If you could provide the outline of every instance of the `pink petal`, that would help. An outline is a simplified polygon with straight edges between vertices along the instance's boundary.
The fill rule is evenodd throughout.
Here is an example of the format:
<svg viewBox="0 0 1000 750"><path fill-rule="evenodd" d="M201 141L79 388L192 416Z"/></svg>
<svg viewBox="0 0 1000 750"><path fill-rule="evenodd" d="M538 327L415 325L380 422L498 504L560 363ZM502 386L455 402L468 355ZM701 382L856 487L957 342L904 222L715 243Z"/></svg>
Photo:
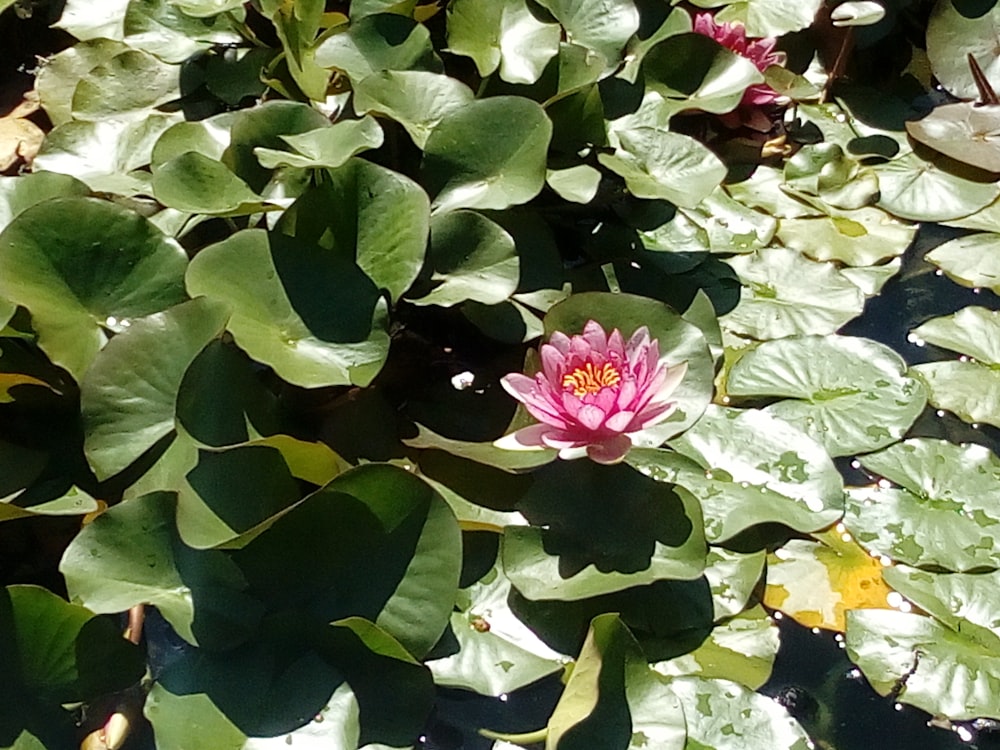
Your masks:
<svg viewBox="0 0 1000 750"><path fill-rule="evenodd" d="M620 410L628 409L631 405L637 394L637 387L635 381L631 379L627 379L620 386L616 399L616 407Z"/></svg>
<svg viewBox="0 0 1000 750"><path fill-rule="evenodd" d="M608 338L603 328L596 321L590 320L585 325L583 330L582 337L594 351L604 354L608 351Z"/></svg>
<svg viewBox="0 0 1000 750"><path fill-rule="evenodd" d="M553 429L549 425L535 424L518 430L513 433L504 436L493 442L495 446L510 450L521 450L542 448L547 447L544 438L545 434Z"/></svg>
<svg viewBox="0 0 1000 750"><path fill-rule="evenodd" d="M561 381L566 369L566 357L559 349L550 344L546 344L541 347L540 352L543 372L545 377L550 383L561 385Z"/></svg>
<svg viewBox="0 0 1000 750"><path fill-rule="evenodd" d="M501 385L509 394L517 400L523 402L535 391L536 387L535 380L521 373L511 373L501 378Z"/></svg>
<svg viewBox="0 0 1000 750"><path fill-rule="evenodd" d="M550 337L548 343L565 356L569 355L570 349L570 338L563 333L556 330Z"/></svg>
<svg viewBox="0 0 1000 750"><path fill-rule="evenodd" d="M596 406L592 405L582 405L576 416L577 421L585 427L591 430L597 430L602 426L607 416L605 412Z"/></svg>
<svg viewBox="0 0 1000 750"><path fill-rule="evenodd" d="M613 464L621 462L631 447L631 440L625 435L618 435L598 443L593 443L587 446L587 456L598 463L605 464Z"/></svg>
<svg viewBox="0 0 1000 750"><path fill-rule="evenodd" d="M569 432L553 430L542 436L546 446L562 451L564 450L583 447L587 444L587 440L582 437Z"/></svg>
<svg viewBox="0 0 1000 750"><path fill-rule="evenodd" d="M609 351L626 358L626 346L621 332L616 327L612 332L608 340L608 349Z"/></svg>
<svg viewBox="0 0 1000 750"><path fill-rule="evenodd" d="M629 411L621 411L609 416L605 423L605 428L614 432L619 432L634 431L630 427L635 416L635 412Z"/></svg>
<svg viewBox="0 0 1000 750"><path fill-rule="evenodd" d="M650 427L665 421L675 410L677 406L677 402L669 402L667 403L651 405L636 415L632 422L625 431L630 433Z"/></svg>
<svg viewBox="0 0 1000 750"><path fill-rule="evenodd" d="M520 373L512 373L501 378L501 385L509 394L522 403L532 416L541 421L556 427L566 427L566 421L560 413L540 392L535 381Z"/></svg>

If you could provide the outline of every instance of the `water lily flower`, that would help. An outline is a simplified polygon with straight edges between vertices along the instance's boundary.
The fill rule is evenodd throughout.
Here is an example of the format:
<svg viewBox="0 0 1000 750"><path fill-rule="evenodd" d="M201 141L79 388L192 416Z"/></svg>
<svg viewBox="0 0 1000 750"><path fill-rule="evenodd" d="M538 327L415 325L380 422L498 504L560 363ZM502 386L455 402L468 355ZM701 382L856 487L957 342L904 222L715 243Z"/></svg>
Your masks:
<svg viewBox="0 0 1000 750"><path fill-rule="evenodd" d="M558 449L561 458L575 458L586 455L596 462L607 464L620 462L631 447L633 434L665 421L677 406L670 397L686 373L687 362L669 366L660 360L658 340L651 339L646 326L639 327L626 343L618 328L607 334L600 324L592 320L585 325L582 335L569 336L557 331L540 350L542 369L532 377L519 373L508 374L500 381L505 389L541 423L523 428L497 441L500 447L523 449L545 447Z"/></svg>
<svg viewBox="0 0 1000 750"><path fill-rule="evenodd" d="M775 51L776 39L772 38L748 39L744 25L737 23L717 23L711 13L698 13L694 19L694 32L711 38L728 49L752 62L759 71L763 72L772 65L784 65L786 61L785 53ZM776 102L782 96L769 86L763 83L753 85L747 88L736 112L742 110L743 118L728 118L730 125L749 124L752 128L761 123L756 123L753 114L759 114L759 107Z"/></svg>

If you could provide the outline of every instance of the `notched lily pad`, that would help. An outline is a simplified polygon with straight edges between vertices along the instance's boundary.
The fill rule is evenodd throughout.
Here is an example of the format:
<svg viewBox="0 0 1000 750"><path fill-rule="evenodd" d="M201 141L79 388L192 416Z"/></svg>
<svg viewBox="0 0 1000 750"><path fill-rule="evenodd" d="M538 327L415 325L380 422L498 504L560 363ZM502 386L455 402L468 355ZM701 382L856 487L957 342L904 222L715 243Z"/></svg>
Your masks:
<svg viewBox="0 0 1000 750"><path fill-rule="evenodd" d="M926 118L906 123L907 132L915 139L956 160L993 172L1000 172L1000 106L963 102L936 107Z"/></svg>

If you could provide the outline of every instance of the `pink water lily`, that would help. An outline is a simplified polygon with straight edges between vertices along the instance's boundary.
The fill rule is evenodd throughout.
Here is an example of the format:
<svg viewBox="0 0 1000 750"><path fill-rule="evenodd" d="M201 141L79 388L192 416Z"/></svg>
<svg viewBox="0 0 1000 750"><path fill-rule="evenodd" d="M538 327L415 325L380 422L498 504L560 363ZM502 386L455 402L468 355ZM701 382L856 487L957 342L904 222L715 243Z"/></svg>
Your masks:
<svg viewBox="0 0 1000 750"><path fill-rule="evenodd" d="M711 38L728 49L752 62L759 71L763 72L772 65L784 65L786 61L785 53L775 51L776 39L772 38L748 39L744 25L737 23L717 23L711 13L698 13L694 19L694 32ZM770 128L770 122L758 108L776 101L782 96L769 86L762 83L747 88L735 112L722 116L722 121L731 127L746 125L752 128L765 131Z"/></svg>
<svg viewBox="0 0 1000 750"><path fill-rule="evenodd" d="M607 334L600 324L592 320L585 325L582 335L569 336L557 331L540 350L542 369L532 377L519 373L507 374L501 381L504 388L541 423L518 430L496 442L502 447L517 448L548 447L558 449L562 458L575 458L585 454L596 462L609 464L621 461L631 447L633 434L666 420L677 406L670 397L686 373L686 361L670 367L660 360L658 340L651 340L646 326L638 328L626 343L618 328Z"/></svg>

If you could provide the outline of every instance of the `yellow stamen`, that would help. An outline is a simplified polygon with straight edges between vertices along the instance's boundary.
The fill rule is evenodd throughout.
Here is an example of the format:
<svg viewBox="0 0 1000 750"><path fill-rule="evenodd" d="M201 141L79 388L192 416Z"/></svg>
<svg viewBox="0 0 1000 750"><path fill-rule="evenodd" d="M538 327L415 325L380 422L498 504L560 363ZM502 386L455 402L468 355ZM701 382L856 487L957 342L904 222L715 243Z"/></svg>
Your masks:
<svg viewBox="0 0 1000 750"><path fill-rule="evenodd" d="M564 376L562 383L564 389L571 390L574 396L582 397L588 394L595 394L603 388L617 385L621 380L621 372L610 363L605 363L601 368L595 368L594 363L588 362L583 367L579 367Z"/></svg>

